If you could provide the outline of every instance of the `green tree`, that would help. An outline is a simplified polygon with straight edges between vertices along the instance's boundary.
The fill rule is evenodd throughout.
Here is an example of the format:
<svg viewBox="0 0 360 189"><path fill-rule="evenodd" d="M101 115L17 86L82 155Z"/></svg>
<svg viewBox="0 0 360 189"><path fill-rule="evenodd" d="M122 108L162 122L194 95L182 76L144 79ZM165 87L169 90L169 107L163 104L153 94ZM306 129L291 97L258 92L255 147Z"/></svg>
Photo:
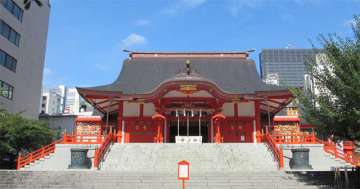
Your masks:
<svg viewBox="0 0 360 189"><path fill-rule="evenodd" d="M0 168L14 168L15 166L16 158L19 153L26 153L37 149L44 145L49 144L52 140L54 136L54 132L49 128L46 123L40 121L27 119L20 116L20 114L12 114L8 113L3 110L0 110Z"/></svg>
<svg viewBox="0 0 360 189"><path fill-rule="evenodd" d="M360 140L360 16L354 16L354 22L352 25L354 36L346 38L340 37L336 34L320 35L320 40L322 47L321 54L309 61L307 65L309 75L313 78L313 83L318 92L308 89L294 89L292 90L298 101L303 118L311 124L317 126L319 132L326 136L332 134L336 137L342 139Z"/></svg>

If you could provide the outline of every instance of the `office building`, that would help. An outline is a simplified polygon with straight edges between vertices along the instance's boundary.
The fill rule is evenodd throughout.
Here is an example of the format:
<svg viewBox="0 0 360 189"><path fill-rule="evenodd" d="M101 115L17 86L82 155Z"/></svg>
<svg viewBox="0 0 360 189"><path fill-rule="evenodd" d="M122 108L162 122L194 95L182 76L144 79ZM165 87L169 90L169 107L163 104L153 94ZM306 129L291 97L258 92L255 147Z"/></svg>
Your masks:
<svg viewBox="0 0 360 189"><path fill-rule="evenodd" d="M266 82L270 84L276 84L280 86L303 87L305 83L307 70L305 65L307 61L312 61L316 51L312 49L263 49L260 54L260 70L261 78Z"/></svg>
<svg viewBox="0 0 360 189"><path fill-rule="evenodd" d="M24 9L23 0L0 0L0 106L9 112L16 113L22 112L22 116L30 118L37 119L40 107L40 103L42 88L43 71L47 38L50 7L48 0L43 0L43 5L39 6L35 3L27 10Z"/></svg>

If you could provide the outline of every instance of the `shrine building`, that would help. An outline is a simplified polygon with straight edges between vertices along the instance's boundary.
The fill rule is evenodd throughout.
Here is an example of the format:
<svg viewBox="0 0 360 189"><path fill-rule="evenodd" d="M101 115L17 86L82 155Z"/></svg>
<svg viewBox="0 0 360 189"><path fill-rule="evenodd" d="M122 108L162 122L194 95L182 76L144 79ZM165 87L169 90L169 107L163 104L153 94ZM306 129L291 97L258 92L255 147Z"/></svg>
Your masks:
<svg viewBox="0 0 360 189"><path fill-rule="evenodd" d="M103 114L102 123L98 131L103 134L111 132L116 134L119 143L230 143L247 143L260 142L262 134L272 123L274 115L290 102L294 98L287 88L266 84L259 78L254 60L249 59L249 52L129 52L129 56L123 63L121 72L116 80L110 84L92 87L77 87L79 94Z"/></svg>

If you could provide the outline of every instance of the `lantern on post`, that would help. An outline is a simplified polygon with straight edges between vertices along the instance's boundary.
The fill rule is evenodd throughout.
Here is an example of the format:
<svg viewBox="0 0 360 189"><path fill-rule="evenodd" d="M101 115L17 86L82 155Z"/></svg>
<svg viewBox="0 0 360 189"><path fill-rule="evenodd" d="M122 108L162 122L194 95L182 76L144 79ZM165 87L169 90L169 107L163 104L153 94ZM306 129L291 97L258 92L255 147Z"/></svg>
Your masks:
<svg viewBox="0 0 360 189"><path fill-rule="evenodd" d="M157 126L157 133L155 137L154 136L154 141L157 143L163 143L163 131L165 128L164 129L165 124L164 123L166 119L166 117L158 113L156 113L156 114L152 116L152 118L154 121L154 122Z"/></svg>
<svg viewBox="0 0 360 189"><path fill-rule="evenodd" d="M178 180L182 180L182 189L185 189L185 180L189 180L189 176L190 170L189 171L190 163L187 161L183 160L183 161L178 162Z"/></svg>
<svg viewBox="0 0 360 189"><path fill-rule="evenodd" d="M215 126L215 133L216 131L215 138L215 142L218 144L223 142L223 138L220 131L220 123L221 121L226 119L226 117L222 114L219 113L215 115L211 118Z"/></svg>

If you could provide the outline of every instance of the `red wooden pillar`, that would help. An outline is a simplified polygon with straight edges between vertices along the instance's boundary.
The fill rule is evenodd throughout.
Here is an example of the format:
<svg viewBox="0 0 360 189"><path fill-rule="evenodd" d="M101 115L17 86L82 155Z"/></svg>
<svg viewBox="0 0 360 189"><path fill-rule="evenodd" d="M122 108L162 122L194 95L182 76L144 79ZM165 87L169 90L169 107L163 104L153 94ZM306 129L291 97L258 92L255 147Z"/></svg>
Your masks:
<svg viewBox="0 0 360 189"><path fill-rule="evenodd" d="M170 141L170 128L167 122L166 121L165 127L167 136L166 141L168 144Z"/></svg>
<svg viewBox="0 0 360 189"><path fill-rule="evenodd" d="M261 141L261 137L258 136L261 136L261 114L260 105L260 101L256 100L255 102L254 100L255 112L255 130L254 139L253 141L257 140L255 141L258 143L262 142Z"/></svg>
<svg viewBox="0 0 360 189"><path fill-rule="evenodd" d="M208 142L211 143L213 142L212 135L212 126L210 126L212 125L208 126Z"/></svg>
<svg viewBox="0 0 360 189"><path fill-rule="evenodd" d="M118 127L117 132L117 142L120 143L121 143L122 139L123 126L122 122L123 124L123 101L119 101L118 109L117 124Z"/></svg>
<svg viewBox="0 0 360 189"><path fill-rule="evenodd" d="M134 121L134 125L135 129L137 126L135 125L139 125L141 123L145 123L143 122L144 118L144 104L141 102L140 101L139 108L139 113L138 118L140 118L136 121Z"/></svg>
<svg viewBox="0 0 360 189"><path fill-rule="evenodd" d="M16 163L17 161L17 165L16 169L19 170L21 167L21 162L22 156L21 158L21 153L19 153L18 157Z"/></svg>
<svg viewBox="0 0 360 189"><path fill-rule="evenodd" d="M142 120L144 116L144 105L142 102L139 107L139 116L141 119Z"/></svg>
<svg viewBox="0 0 360 189"><path fill-rule="evenodd" d="M234 102L234 117L238 118L236 117L240 116L238 114L238 103L236 102Z"/></svg>

